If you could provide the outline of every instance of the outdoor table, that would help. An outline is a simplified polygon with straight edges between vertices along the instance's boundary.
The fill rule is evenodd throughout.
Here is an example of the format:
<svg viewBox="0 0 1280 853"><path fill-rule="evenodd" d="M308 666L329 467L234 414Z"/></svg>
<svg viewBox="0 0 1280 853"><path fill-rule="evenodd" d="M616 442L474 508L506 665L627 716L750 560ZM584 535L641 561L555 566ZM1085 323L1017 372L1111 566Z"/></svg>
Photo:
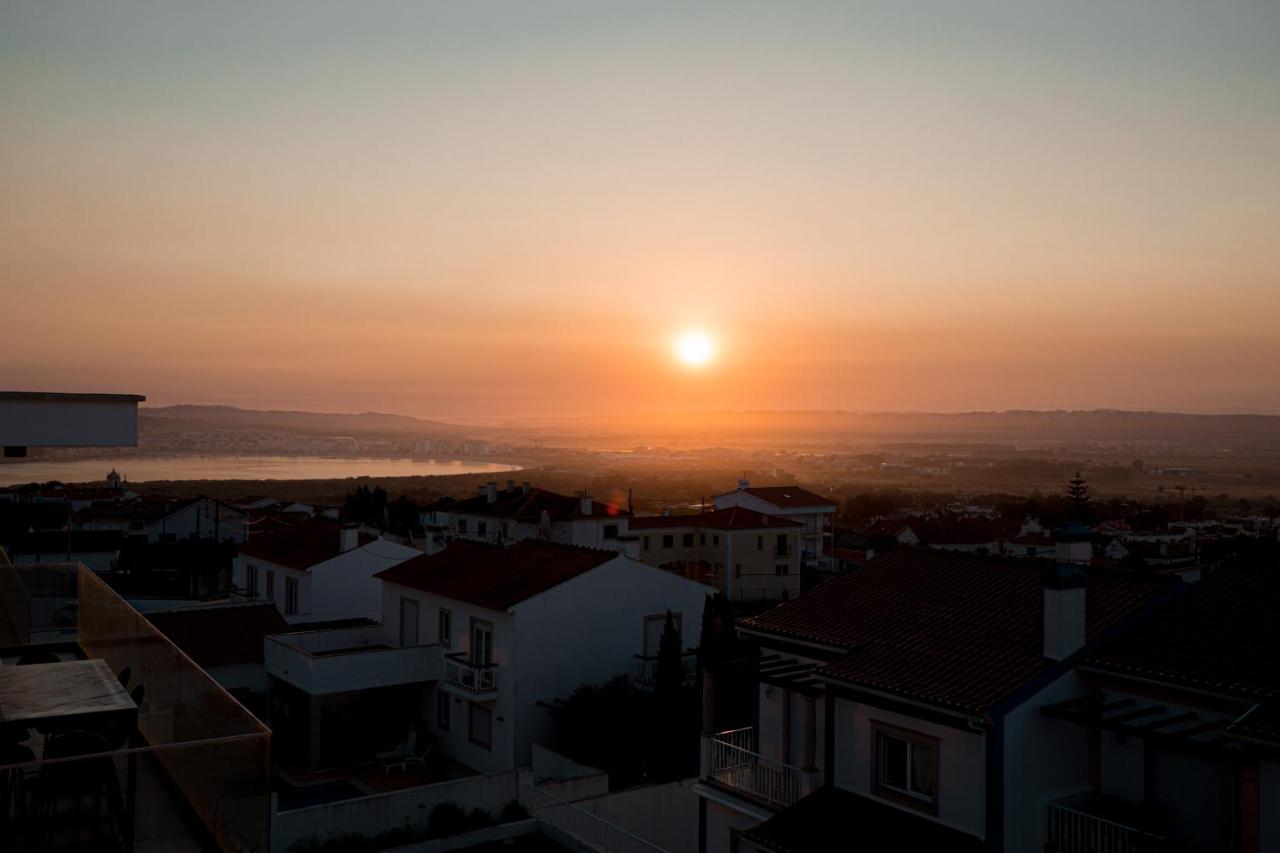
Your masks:
<svg viewBox="0 0 1280 853"><path fill-rule="evenodd" d="M0 666L0 737L9 729L39 728L48 733L77 730L103 731L123 716L132 722L139 709L105 661L94 659L22 666ZM127 790L124 821L126 850L132 849L136 788L136 759L132 749L127 758ZM7 809L1 819L8 820Z"/></svg>

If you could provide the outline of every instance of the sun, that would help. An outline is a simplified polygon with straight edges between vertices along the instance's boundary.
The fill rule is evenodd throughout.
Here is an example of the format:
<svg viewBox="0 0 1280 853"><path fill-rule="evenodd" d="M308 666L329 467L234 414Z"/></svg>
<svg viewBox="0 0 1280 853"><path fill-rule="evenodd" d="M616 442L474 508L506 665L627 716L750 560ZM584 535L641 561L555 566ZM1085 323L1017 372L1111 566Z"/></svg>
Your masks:
<svg viewBox="0 0 1280 853"><path fill-rule="evenodd" d="M715 353L715 340L709 335L700 331L686 331L677 337L675 343L675 351L679 359L685 364L692 367L700 367L705 365L711 360Z"/></svg>

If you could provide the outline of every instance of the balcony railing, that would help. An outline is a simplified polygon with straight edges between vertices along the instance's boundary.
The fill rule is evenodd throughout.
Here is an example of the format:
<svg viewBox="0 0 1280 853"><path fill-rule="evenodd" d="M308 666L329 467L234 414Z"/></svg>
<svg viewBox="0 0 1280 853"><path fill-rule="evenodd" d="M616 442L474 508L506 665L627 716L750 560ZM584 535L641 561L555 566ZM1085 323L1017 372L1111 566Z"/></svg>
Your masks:
<svg viewBox="0 0 1280 853"><path fill-rule="evenodd" d="M446 681L473 693L486 693L496 690L495 670L497 665L493 662L479 663L470 660L464 652L446 655L445 676Z"/></svg>
<svg viewBox="0 0 1280 853"><path fill-rule="evenodd" d="M635 654L635 670L633 678L636 685L645 688L654 688L656 684L659 656L655 655L649 655ZM696 665L697 651L690 650L682 653L680 661L682 683L688 684L694 680L696 673Z"/></svg>
<svg viewBox="0 0 1280 853"><path fill-rule="evenodd" d="M443 668L440 646L436 644L397 647L381 625L339 629L304 631L266 637L264 647L266 672L312 695L321 695L390 686L422 683L439 679Z"/></svg>
<svg viewBox="0 0 1280 853"><path fill-rule="evenodd" d="M1112 816L1104 816L1095 812L1101 809L1088 807L1093 798L1087 795L1047 804L1046 841L1056 853L1157 853L1166 849L1165 839L1161 836Z"/></svg>
<svg viewBox="0 0 1280 853"><path fill-rule="evenodd" d="M754 751L754 730L748 727L722 732L704 739L704 775L710 780L776 808L786 808L816 789L821 783L821 774L817 771L806 771L792 765L763 756Z"/></svg>

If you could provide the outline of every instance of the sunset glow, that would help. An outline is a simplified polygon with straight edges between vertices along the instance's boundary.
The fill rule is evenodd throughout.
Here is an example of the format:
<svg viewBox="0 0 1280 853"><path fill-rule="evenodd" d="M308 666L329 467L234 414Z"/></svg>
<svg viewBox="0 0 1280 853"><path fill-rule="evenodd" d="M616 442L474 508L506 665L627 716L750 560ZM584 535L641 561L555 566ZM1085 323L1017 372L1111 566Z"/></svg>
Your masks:
<svg viewBox="0 0 1280 853"><path fill-rule="evenodd" d="M706 365L713 357L715 353L715 342L708 334L698 331L688 331L680 335L676 340L676 352L680 360L685 364L692 367L700 367Z"/></svg>

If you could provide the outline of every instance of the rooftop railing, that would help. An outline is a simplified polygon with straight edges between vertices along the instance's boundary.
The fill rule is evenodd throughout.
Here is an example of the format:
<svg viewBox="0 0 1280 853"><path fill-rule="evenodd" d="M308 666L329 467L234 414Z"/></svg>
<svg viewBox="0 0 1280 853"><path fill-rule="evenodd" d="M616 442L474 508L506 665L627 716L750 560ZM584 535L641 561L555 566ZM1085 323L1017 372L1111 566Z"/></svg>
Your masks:
<svg viewBox="0 0 1280 853"><path fill-rule="evenodd" d="M100 660L131 695L128 727L95 728L93 713L40 728L18 729L1 721L0 757L0 837L6 850L42 850L100 845L129 850L140 844L163 850L194 846L239 851L266 851L270 731L97 576L78 564L42 564L29 566L0 565L0 636L7 645L0 667L16 666L19 659L42 658L47 661Z"/></svg>
<svg viewBox="0 0 1280 853"><path fill-rule="evenodd" d="M1104 815L1096 813L1099 809L1089 807L1095 799L1090 793L1047 804L1046 826L1047 834L1046 842L1058 853L1158 853L1167 849L1164 838L1137 825L1140 821L1128 821L1118 815Z"/></svg>

